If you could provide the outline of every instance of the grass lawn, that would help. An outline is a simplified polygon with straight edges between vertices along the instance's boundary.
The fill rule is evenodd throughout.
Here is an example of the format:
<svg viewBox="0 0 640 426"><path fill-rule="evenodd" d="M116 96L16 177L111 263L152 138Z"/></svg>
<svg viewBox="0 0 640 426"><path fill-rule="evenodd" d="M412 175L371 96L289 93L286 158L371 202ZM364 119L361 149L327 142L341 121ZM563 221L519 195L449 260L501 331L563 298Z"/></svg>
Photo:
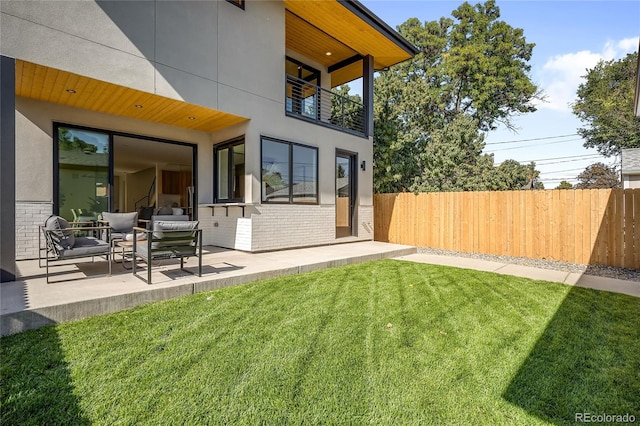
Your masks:
<svg viewBox="0 0 640 426"><path fill-rule="evenodd" d="M148 305L119 313L35 330L0 339L2 424L270 424L548 424L574 423L575 413L632 414L640 421L640 298L488 273L390 260L385 260L254 283Z"/></svg>

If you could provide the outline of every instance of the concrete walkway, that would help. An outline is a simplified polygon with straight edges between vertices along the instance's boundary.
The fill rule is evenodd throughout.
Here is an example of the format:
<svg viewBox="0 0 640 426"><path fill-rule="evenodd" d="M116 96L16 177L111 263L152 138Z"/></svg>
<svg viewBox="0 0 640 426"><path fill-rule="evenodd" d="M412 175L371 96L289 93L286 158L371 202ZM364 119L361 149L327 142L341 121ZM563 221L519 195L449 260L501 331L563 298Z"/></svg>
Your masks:
<svg viewBox="0 0 640 426"><path fill-rule="evenodd" d="M563 283L568 285L614 292L640 297L640 282L617 279L566 272L498 262L471 258L426 254L416 253L398 257L397 259L430 264L442 265L490 272L532 279Z"/></svg>
<svg viewBox="0 0 640 426"><path fill-rule="evenodd" d="M640 282L628 281L459 257L418 254L416 247L376 242L357 242L337 245L260 253L249 253L206 246L203 256L203 276L199 277L180 270L175 261L166 261L152 268L153 284L149 285L118 263L113 265L112 276L105 276L106 265L105 261L71 263L53 268L51 274L53 283L46 284L44 270L39 268L37 261L18 261L19 281L0 284L0 335L12 334L46 325L115 312L143 304L254 281L386 258L480 270L601 290L605 290L640 297ZM197 259L189 259L186 263L187 271L197 271ZM144 267L139 275L146 276Z"/></svg>

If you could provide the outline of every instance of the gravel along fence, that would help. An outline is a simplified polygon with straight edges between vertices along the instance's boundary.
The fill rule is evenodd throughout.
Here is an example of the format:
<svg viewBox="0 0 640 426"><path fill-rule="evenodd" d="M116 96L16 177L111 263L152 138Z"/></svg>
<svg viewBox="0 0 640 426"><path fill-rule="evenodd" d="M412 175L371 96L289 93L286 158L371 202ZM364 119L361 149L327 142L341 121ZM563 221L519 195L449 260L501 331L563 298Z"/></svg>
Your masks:
<svg viewBox="0 0 640 426"><path fill-rule="evenodd" d="M586 265L555 261L544 259L537 259L517 257L502 256L474 253L465 253L446 250L422 247L417 249L419 253L449 256L463 257L477 259L535 267L540 268L598 276L640 282L640 269L621 268L599 265Z"/></svg>

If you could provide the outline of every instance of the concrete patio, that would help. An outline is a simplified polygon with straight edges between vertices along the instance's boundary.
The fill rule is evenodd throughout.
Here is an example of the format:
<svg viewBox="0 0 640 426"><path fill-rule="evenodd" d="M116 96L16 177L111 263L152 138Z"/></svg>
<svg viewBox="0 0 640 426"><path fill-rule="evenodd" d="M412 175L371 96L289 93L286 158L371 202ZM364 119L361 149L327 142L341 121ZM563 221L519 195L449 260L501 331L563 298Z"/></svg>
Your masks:
<svg viewBox="0 0 640 426"><path fill-rule="evenodd" d="M180 270L179 261L164 261L152 267L152 285L148 284L140 278L146 276L146 266L141 267L136 277L120 263L114 263L111 277L106 275L106 260L96 258L95 262L86 259L50 267L51 283L46 284L45 268L39 268L37 260L18 261L18 281L0 284L0 335L12 334L49 324L70 321L119 311L143 304L254 281L374 260L408 255L417 252L415 247L376 242L355 242L343 244L260 253L249 253L208 246L204 248L202 278ZM190 258L184 265L188 271L197 273L197 259Z"/></svg>

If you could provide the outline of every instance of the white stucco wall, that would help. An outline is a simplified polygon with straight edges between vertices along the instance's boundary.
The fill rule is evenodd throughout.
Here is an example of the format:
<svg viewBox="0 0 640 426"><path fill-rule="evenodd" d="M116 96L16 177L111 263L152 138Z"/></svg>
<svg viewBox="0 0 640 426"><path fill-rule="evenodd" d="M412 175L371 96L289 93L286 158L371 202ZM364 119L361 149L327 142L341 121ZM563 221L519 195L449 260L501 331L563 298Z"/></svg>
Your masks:
<svg viewBox="0 0 640 426"><path fill-rule="evenodd" d="M367 171L356 168L358 187L357 239L372 239L372 179L373 141L285 116L285 9L282 1L249 2L245 10L223 1L172 2L161 1L94 2L89 0L72 2L24 1L1 1L1 54L246 117L249 121L212 134L104 114L23 98L16 99L17 177L17 200L24 203L36 203L46 210L53 201L53 121L191 143L198 146L198 201L202 206L213 202L213 152L215 144L245 135L245 201L251 205L242 219L236 209L230 209L228 218L220 208L212 216L210 207L199 207L199 218L205 233L205 243L247 250L262 250L333 243L335 239L335 155L337 149L358 153L358 162L367 161ZM261 205L260 178L261 163L260 150L261 136L268 136L319 148L319 206L280 205ZM323 86L330 86L329 74L317 64L292 52L288 53L321 69ZM40 216L32 224L40 223Z"/></svg>

